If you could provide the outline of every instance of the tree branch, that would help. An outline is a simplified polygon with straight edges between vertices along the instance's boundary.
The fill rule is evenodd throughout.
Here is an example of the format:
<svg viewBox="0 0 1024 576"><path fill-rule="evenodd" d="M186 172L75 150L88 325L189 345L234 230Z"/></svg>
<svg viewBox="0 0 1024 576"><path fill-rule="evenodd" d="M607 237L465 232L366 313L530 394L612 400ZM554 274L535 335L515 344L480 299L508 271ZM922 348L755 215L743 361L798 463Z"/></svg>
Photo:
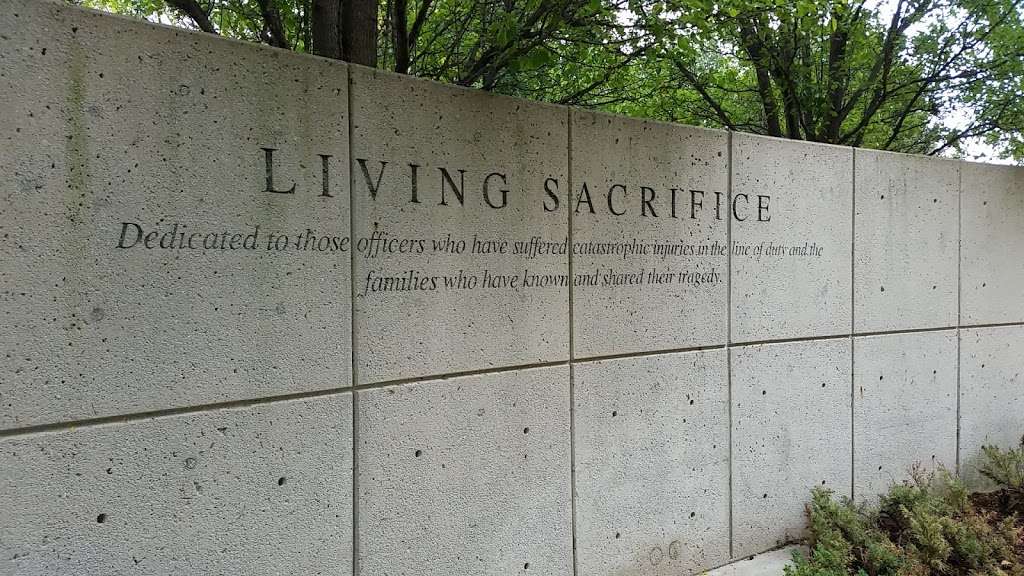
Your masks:
<svg viewBox="0 0 1024 576"><path fill-rule="evenodd" d="M213 34L219 34L213 25L209 18L209 14L201 7L197 0L165 0L168 5L190 18L198 26L200 30Z"/></svg>

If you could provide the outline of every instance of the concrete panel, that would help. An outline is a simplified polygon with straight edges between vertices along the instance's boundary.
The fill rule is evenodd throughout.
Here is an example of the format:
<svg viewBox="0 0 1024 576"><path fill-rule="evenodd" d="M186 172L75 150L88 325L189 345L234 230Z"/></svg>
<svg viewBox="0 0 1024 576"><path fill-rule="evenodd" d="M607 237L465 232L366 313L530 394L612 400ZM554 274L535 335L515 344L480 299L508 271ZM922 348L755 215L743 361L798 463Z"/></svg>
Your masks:
<svg viewBox="0 0 1024 576"><path fill-rule="evenodd" d="M728 137L726 133L586 112L573 112L572 138L573 211L574 342L576 358L722 344L726 341L728 176Z"/></svg>
<svg viewBox="0 0 1024 576"><path fill-rule="evenodd" d="M1024 168L967 163L961 165L962 174L961 195L961 325L1018 322L1024 322L1024 243Z"/></svg>
<svg viewBox="0 0 1024 576"><path fill-rule="evenodd" d="M568 307L567 110L365 69L352 69L353 149L353 188L356 218L355 311L357 378L364 383L568 359Z"/></svg>
<svg viewBox="0 0 1024 576"><path fill-rule="evenodd" d="M733 552L735 557L747 556L802 537L806 524L804 509L814 487L826 487L841 495L850 496L851 478L851 343L849 339L828 340L739 347L732 349L733 485Z"/></svg>
<svg viewBox="0 0 1024 576"><path fill-rule="evenodd" d="M567 365L423 382L358 392L358 505L359 573L364 576L392 575L443 576L531 574L570 575L572 571L569 398L569 373Z"/></svg>
<svg viewBox="0 0 1024 576"><path fill-rule="evenodd" d="M856 149L855 195L854 318L856 332L871 332L957 326L958 259L959 163L951 160Z"/></svg>
<svg viewBox="0 0 1024 576"><path fill-rule="evenodd" d="M732 339L736 342L848 334L851 327L852 149L733 133L732 159L734 219L732 225Z"/></svg>
<svg viewBox="0 0 1024 576"><path fill-rule="evenodd" d="M872 500L891 486L910 477L910 470L916 465L927 471L941 466L955 472L956 460L957 413L957 336L955 330L854 338L854 496L861 501Z"/></svg>
<svg viewBox="0 0 1024 576"><path fill-rule="evenodd" d="M961 474L970 484L982 487L990 486L976 470L985 461L981 449L983 445L996 445L1004 448L1017 447L1024 436L1024 326L962 329L960 339L960 452Z"/></svg>
<svg viewBox="0 0 1024 576"><path fill-rule="evenodd" d="M577 573L581 576L629 575L683 575L723 564L729 560L729 426L726 351L717 350L580 363L574 367L575 413Z"/></svg>
<svg viewBox="0 0 1024 576"><path fill-rule="evenodd" d="M1 439L0 453L0 573L24 576L64 574L351 574L352 517L351 466L351 396L347 394L285 402Z"/></svg>
<svg viewBox="0 0 1024 576"><path fill-rule="evenodd" d="M0 151L0 320L0 346L7 358L0 366L0 429L345 386L351 381L348 227L347 73L343 64L115 18L47 2L21 2L0 15ZM274 187L293 194L267 192L267 151L272 148Z"/></svg>

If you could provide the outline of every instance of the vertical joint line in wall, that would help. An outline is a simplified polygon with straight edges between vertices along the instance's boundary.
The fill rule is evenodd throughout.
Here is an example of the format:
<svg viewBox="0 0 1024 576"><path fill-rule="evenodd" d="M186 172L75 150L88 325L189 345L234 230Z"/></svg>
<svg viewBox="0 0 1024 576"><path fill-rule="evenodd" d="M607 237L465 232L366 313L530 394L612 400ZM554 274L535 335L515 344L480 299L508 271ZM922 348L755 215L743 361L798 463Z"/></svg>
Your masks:
<svg viewBox="0 0 1024 576"><path fill-rule="evenodd" d="M851 499L855 498L856 470L856 458L855 453L856 449L855 432L856 387L854 374L855 366L855 339L851 334L850 339L850 365L851 369L850 376L850 434L851 432L850 443L851 450L850 457L850 469L851 473L849 494Z"/></svg>
<svg viewBox="0 0 1024 576"><path fill-rule="evenodd" d="M855 289L856 275L856 197L857 190L856 183L856 169L857 149L853 147L851 155L851 258L850 269L851 273L850 298L851 309L850 350L850 364L851 368L850 377L850 445L851 449L850 456L850 493L851 500L855 495L856 460L855 421L856 391L855 378L855 340L853 336L856 331L855 315L856 311Z"/></svg>
<svg viewBox="0 0 1024 576"><path fill-rule="evenodd" d="M957 192L958 200L957 223L957 267L958 271L957 278L957 307L956 336L957 340L956 363L956 424L955 471L958 477L961 473L961 348L962 300L962 204L963 193L962 176L963 163L958 163L957 168L958 179Z"/></svg>
<svg viewBox="0 0 1024 576"><path fill-rule="evenodd" d="M727 217L726 238L727 255L726 264L726 297L727 319L727 334L725 346L727 377L728 433L728 465L729 557L734 558L733 527L733 443L732 380L731 346L732 334L732 301L731 297L732 285L732 268L731 263L732 241L732 213ZM727 131L727 206L732 206L733 184L733 131Z"/></svg>
<svg viewBox="0 0 1024 576"><path fill-rule="evenodd" d="M957 476L961 475L960 449L961 439L961 378L960 374L961 370L961 333L958 327L956 333L957 346L956 351L956 443L955 466L955 472Z"/></svg>
<svg viewBox="0 0 1024 576"><path fill-rule="evenodd" d="M355 260L354 250L349 250L350 258L350 317L351 381L352 387L351 396L352 412L351 417L352 435L352 483L352 557L351 564L353 576L360 574L359 561L358 470L358 393L355 387L357 381L356 315ZM356 231L355 223L354 162L353 129L353 88L351 70L347 70L348 145L349 149L349 207L350 243L354 246Z"/></svg>
<svg viewBox="0 0 1024 576"><path fill-rule="evenodd" d="M567 184L568 194L565 195L568 214L567 221L568 266L569 282L568 300L569 332L569 412L570 434L570 494L572 561L573 575L577 574L576 499L576 489L575 418L574 410L575 402L574 344L574 317L573 313L574 299L574 271L572 251L573 239L573 217L572 202L573 180L573 113L571 108L566 108L567 134Z"/></svg>
<svg viewBox="0 0 1024 576"><path fill-rule="evenodd" d="M957 267L958 271L957 280L957 319L956 324L958 331L962 324L962 220L962 198L963 194L962 177L963 164L959 163L957 167L958 181L957 190L958 200L957 223L957 250Z"/></svg>

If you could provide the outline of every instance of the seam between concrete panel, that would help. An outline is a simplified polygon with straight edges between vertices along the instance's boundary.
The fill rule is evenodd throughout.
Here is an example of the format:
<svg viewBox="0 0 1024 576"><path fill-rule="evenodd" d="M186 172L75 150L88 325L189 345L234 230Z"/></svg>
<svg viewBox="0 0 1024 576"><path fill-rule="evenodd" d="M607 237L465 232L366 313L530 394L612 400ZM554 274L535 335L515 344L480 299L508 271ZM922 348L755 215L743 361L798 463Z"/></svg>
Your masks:
<svg viewBox="0 0 1024 576"><path fill-rule="evenodd" d="M963 321L962 316L962 230L962 221L963 217L962 208L963 193L962 176L962 165L957 165L958 179L957 193L958 197L957 230L957 310L957 319L956 324L959 329Z"/></svg>
<svg viewBox="0 0 1024 576"><path fill-rule="evenodd" d="M69 430L79 430L83 428L101 426L111 424L121 424L196 413L250 407L274 403L308 399L352 393L353 389L347 386L337 388L262 398L237 400L199 405L148 411L86 419L34 425L0 430L0 439Z"/></svg>
<svg viewBox="0 0 1024 576"><path fill-rule="evenodd" d="M592 362L599 361L629 358L641 358L645 357L679 353L693 352L724 349L727 347L723 344L716 344L718 345L701 346L678 348L626 353L591 356L572 359L574 363Z"/></svg>
<svg viewBox="0 0 1024 576"><path fill-rule="evenodd" d="M857 171L856 167L857 153L856 147L852 149L851 166L852 173L851 184L851 244L850 253L851 257L850 272L851 285L850 288L850 302L851 306L850 333L855 335L856 331L855 313L856 315L856 292L855 290L856 282L856 198L857 188L856 183Z"/></svg>
<svg viewBox="0 0 1024 576"><path fill-rule="evenodd" d="M856 338L850 336L850 366L851 370L850 377L850 430L851 434L850 441L851 452L850 457L851 476L850 481L850 499L856 498L855 488L857 471L856 466L856 438L855 434L856 426L856 421L855 417L856 411L855 351L855 346Z"/></svg>
<svg viewBox="0 0 1024 576"><path fill-rule="evenodd" d="M490 368L441 374L437 374L382 381L355 386L357 390L363 390L376 389L393 386L439 380L445 380L470 376L485 375L507 372L552 367L565 366L569 364L568 360L554 361L495 367Z"/></svg>
<svg viewBox="0 0 1024 576"><path fill-rule="evenodd" d="M570 486L571 538L572 569L574 575L578 573L577 560L577 522L576 501L577 497L576 480L575 425L575 409L574 334L574 295L573 234L573 211L572 207L573 185L573 124L574 114L571 108L566 108L567 128L567 178L568 194L566 198L568 215L567 222L568 264L569 286L568 298L569 340L569 404L570 444Z"/></svg>
<svg viewBox="0 0 1024 576"><path fill-rule="evenodd" d="M957 326L935 326L937 327L893 330L889 331L865 332L851 334L855 337L862 337L879 336L908 334L956 330Z"/></svg>
<svg viewBox="0 0 1024 576"><path fill-rule="evenodd" d="M359 434L358 411L358 392L354 389L358 378L357 371L356 324L356 290L355 286L356 272L356 260L354 250L350 250L350 277L351 343L351 375L353 388L352 399L352 503L352 559L351 563L353 576L359 576L359 524L358 505L359 501L358 478L358 442ZM353 137L354 133L353 108L353 87L351 71L348 73L348 104L349 182L350 207L349 212L350 238L354 238L356 234L354 211L356 205ZM356 244L350 240L352 246Z"/></svg>
<svg viewBox="0 0 1024 576"><path fill-rule="evenodd" d="M960 450L961 438L961 373L961 343L962 337L961 332L957 329L956 338L957 345L956 350L956 420L955 473L959 476L961 473Z"/></svg>
<svg viewBox="0 0 1024 576"><path fill-rule="evenodd" d="M390 380L361 385L340 387L278 395L151 410L106 416L31 425L0 430L0 438L14 437L46 432L116 423L124 423L168 416L172 416L224 409L240 408L265 404L335 395L345 393L436 380L443 380L478 375L484 375L512 371L567 366L570 362L562 360L527 364L496 367L455 373L437 374ZM858 337L951 331L961 333L965 330L1008 327L1024 327L1024 321L1002 323L982 324L893 331L834 335L827 336L732 343L728 345L728 349L775 344L824 341ZM726 349L725 345L711 346L575 359L574 363L589 362L612 359L641 357L710 350Z"/></svg>
<svg viewBox="0 0 1024 576"><path fill-rule="evenodd" d="M957 164L958 179L957 194L958 198L957 229L957 328L956 335L957 339L956 364L956 434L955 457L955 471L958 477L961 473L961 366L961 345L962 303L962 228L963 213L962 208L963 201L962 164Z"/></svg>
<svg viewBox="0 0 1024 576"><path fill-rule="evenodd" d="M1003 327L1020 326L1024 326L1024 322L1005 322L1003 323L993 323L971 324L962 324L957 327L960 329L990 328Z"/></svg>
<svg viewBox="0 0 1024 576"><path fill-rule="evenodd" d="M726 304L727 310L725 356L726 354L728 444L728 484L727 488L728 504L728 530L729 540L728 551L730 559L734 557L734 550L733 459L733 413L732 368L730 343L732 338L732 300L731 296L732 286L732 215L730 207L726 220L726 246L727 250L726 273ZM733 177L733 131L728 131L727 136L727 206L732 207Z"/></svg>
<svg viewBox="0 0 1024 576"><path fill-rule="evenodd" d="M850 441L851 452L850 457L851 476L850 481L850 499L855 498L856 458L855 416L856 402L855 373L855 338L851 335L856 332L856 324L855 319L856 307L856 200L857 186L856 182L857 174L857 148L852 148L851 167L852 172L851 185L851 255L850 274L851 278L850 295L851 311L850 364L851 369L850 378L850 430L851 434Z"/></svg>

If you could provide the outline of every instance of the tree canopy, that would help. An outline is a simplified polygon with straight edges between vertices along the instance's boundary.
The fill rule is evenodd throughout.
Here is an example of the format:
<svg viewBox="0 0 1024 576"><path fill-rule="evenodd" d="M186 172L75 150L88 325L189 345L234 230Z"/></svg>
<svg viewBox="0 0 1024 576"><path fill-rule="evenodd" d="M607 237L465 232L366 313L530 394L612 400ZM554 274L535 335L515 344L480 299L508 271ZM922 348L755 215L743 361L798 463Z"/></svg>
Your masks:
<svg viewBox="0 0 1024 576"><path fill-rule="evenodd" d="M84 5L232 37L531 99L601 109L635 116L805 140L924 154L964 155L968 143L984 142L1001 157L1024 162L1024 0L706 0L73 0Z"/></svg>

